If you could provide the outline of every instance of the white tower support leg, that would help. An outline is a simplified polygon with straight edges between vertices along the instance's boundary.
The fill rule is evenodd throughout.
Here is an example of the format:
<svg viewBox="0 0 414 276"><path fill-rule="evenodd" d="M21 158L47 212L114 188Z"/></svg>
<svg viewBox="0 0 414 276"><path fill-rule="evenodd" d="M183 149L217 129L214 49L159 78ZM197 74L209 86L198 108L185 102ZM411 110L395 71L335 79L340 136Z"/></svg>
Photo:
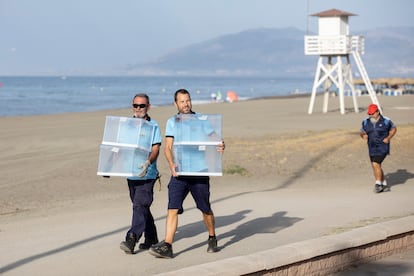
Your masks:
<svg viewBox="0 0 414 276"><path fill-rule="evenodd" d="M320 56L318 60L318 62L315 76L312 90L310 103L309 106L308 110L308 114L312 114L315 100L316 94L317 89L319 85L318 84L320 78L321 70L322 72L323 63L322 65L323 58Z"/></svg>
<svg viewBox="0 0 414 276"><path fill-rule="evenodd" d="M339 95L340 111L341 114L345 114L344 97L344 87L343 72L342 59L339 55L337 58L338 70L337 72L338 84L337 86L339 91L338 90Z"/></svg>
<svg viewBox="0 0 414 276"><path fill-rule="evenodd" d="M344 80L346 85L351 89L353 102L355 114L359 112L359 108L358 107L355 89L352 75L352 71L351 68L349 55L347 55L346 60L347 58L347 63L344 68L345 69L344 74Z"/></svg>
<svg viewBox="0 0 414 276"><path fill-rule="evenodd" d="M328 58L328 62L325 69L325 78L326 76L324 83L324 96L323 109L323 113L327 113L328 111L329 92L329 90L332 84L330 77L332 69L332 57L329 56Z"/></svg>
<svg viewBox="0 0 414 276"><path fill-rule="evenodd" d="M324 82L324 89L323 106L323 110L322 108L323 113L327 113L328 109L329 91L329 89L331 85L330 79L328 78L326 78Z"/></svg>
<svg viewBox="0 0 414 276"><path fill-rule="evenodd" d="M382 109L377 98L376 93L373 88L370 80L367 73L363 63L362 60L362 59L358 51L352 51L352 52L360 73L363 79L368 92L372 102L373 103L377 105L381 113L382 113Z"/></svg>

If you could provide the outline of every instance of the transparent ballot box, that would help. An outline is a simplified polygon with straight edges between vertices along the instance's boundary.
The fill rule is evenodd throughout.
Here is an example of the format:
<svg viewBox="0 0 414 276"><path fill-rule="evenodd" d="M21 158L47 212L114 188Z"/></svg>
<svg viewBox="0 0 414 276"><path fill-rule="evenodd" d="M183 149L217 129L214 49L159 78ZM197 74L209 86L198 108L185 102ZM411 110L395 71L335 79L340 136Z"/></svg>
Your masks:
<svg viewBox="0 0 414 276"><path fill-rule="evenodd" d="M133 176L137 176L141 173L142 169L139 167L148 159L149 152L138 148L121 146L104 145L100 145L100 151L97 175L110 176L123 176L128 177Z"/></svg>
<svg viewBox="0 0 414 276"><path fill-rule="evenodd" d="M150 151L151 149L154 132L154 127L151 123L146 120L138 118L121 117L111 116L107 116L106 119L104 132L102 144L123 146L138 147L142 149Z"/></svg>
<svg viewBox="0 0 414 276"><path fill-rule="evenodd" d="M134 176L138 176L141 172L140 166L147 160L152 148L152 144L155 128L153 124L143 119L137 118L120 117L112 116L106 116L105 127L103 136L103 140L100 147L98 170L97 174L105 176L123 176L127 177Z"/></svg>
<svg viewBox="0 0 414 276"><path fill-rule="evenodd" d="M178 175L209 176L222 176L222 153L217 151L217 146L222 142L222 116L215 114L179 114L175 116L176 134L174 138L174 156L177 166L176 171Z"/></svg>

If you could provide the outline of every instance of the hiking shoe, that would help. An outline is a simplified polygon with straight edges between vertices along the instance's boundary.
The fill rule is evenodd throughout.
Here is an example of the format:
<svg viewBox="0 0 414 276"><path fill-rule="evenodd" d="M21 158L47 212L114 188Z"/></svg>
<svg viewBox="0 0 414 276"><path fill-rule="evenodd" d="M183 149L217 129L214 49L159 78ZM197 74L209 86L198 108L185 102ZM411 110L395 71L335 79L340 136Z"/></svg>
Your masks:
<svg viewBox="0 0 414 276"><path fill-rule="evenodd" d="M139 249L144 250L148 250L151 246L156 244L158 243L158 239L154 240L145 240L144 243L139 244Z"/></svg>
<svg viewBox="0 0 414 276"><path fill-rule="evenodd" d="M217 241L216 237L212 237L208 239L208 245L207 252L209 253L213 253L218 251L217 242Z"/></svg>
<svg viewBox="0 0 414 276"><path fill-rule="evenodd" d="M154 256L161 258L173 258L173 256L172 245L165 242L166 241L161 241L163 242L151 246L149 249L149 253Z"/></svg>
<svg viewBox="0 0 414 276"><path fill-rule="evenodd" d="M384 186L380 184L375 184L374 191L377 193L379 193L383 191L384 190Z"/></svg>
<svg viewBox="0 0 414 276"><path fill-rule="evenodd" d="M128 254L133 254L134 252L134 248L137 242L135 234L132 233L128 233L125 241L121 242L120 245L121 250Z"/></svg>

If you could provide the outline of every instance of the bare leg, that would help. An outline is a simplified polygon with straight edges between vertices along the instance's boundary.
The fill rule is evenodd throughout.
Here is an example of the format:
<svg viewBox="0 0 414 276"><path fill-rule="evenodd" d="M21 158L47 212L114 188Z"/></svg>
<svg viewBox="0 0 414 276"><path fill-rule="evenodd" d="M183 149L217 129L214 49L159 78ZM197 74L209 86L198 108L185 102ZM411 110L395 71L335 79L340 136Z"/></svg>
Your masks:
<svg viewBox="0 0 414 276"><path fill-rule="evenodd" d="M209 253L213 253L219 251L219 250L217 246L217 240L215 236L215 220L214 215L212 211L208 212L210 213L203 213L203 219L206 226L208 230L209 235L208 242L207 252Z"/></svg>
<svg viewBox="0 0 414 276"><path fill-rule="evenodd" d="M178 209L168 209L167 217L166 219L165 242L171 244L173 243L174 238L176 231L178 223Z"/></svg>
<svg viewBox="0 0 414 276"><path fill-rule="evenodd" d="M384 174L382 169L381 164L375 162L371 162L374 174L376 181L380 181L382 183L384 180Z"/></svg>
<svg viewBox="0 0 414 276"><path fill-rule="evenodd" d="M206 227L210 236L215 236L215 220L213 212L212 211L209 213L203 213L203 219Z"/></svg>

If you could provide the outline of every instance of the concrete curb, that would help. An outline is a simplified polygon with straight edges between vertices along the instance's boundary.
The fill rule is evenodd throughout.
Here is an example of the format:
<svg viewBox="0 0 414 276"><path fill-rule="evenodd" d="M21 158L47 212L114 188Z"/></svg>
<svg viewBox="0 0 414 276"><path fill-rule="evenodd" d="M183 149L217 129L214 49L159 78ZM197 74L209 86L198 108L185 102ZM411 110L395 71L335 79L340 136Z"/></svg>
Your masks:
<svg viewBox="0 0 414 276"><path fill-rule="evenodd" d="M251 274L258 275L274 274L293 275L300 275L313 274L322 275L339 271L351 265L363 263L401 252L414 247L414 215L403 218L362 227L346 232L290 244L244 256L235 257L203 264L157 275L247 275Z"/></svg>

